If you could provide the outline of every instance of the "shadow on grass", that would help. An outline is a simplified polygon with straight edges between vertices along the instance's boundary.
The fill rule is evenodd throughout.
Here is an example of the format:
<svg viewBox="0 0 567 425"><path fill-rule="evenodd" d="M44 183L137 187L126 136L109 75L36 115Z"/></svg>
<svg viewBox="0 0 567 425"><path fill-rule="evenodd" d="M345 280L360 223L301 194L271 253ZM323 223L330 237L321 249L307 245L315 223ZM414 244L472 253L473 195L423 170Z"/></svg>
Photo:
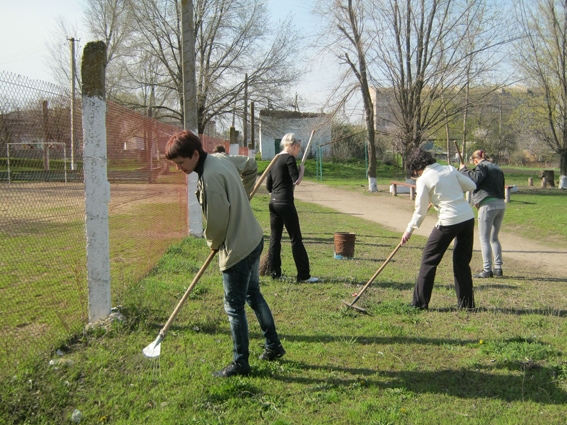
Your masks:
<svg viewBox="0 0 567 425"><path fill-rule="evenodd" d="M292 381L309 385L326 383L338 386L348 387L361 382L360 377L364 375L364 386L385 389L398 388L418 394L430 393L447 395L464 399L496 398L506 402L510 402L531 400L536 403L555 405L567 402L567 393L555 384L556 378L553 369L542 367L524 374L493 374L479 370L460 369L452 370L426 371L383 371L364 368L345 368L338 366L324 366L293 362L298 369L315 372L319 371L327 375L341 373L354 376L344 379L335 379L324 376L320 378L296 376L272 376L273 379L279 379L287 382Z"/></svg>
<svg viewBox="0 0 567 425"><path fill-rule="evenodd" d="M544 316L567 317L567 310L559 310L551 307L528 309L504 308L493 308L477 307L471 314L481 313L485 312L494 313L523 316L521 315L539 315ZM455 312L457 309L452 307L448 308L431 308L430 306L429 311L432 312L437 312L444 313Z"/></svg>
<svg viewBox="0 0 567 425"><path fill-rule="evenodd" d="M506 249L506 252L511 253L535 254L552 254L565 255L565 251L561 251L541 250L535 250L531 251L525 250L514 250ZM562 280L564 281L567 280L567 279Z"/></svg>
<svg viewBox="0 0 567 425"><path fill-rule="evenodd" d="M565 278L543 277L538 276L538 277L521 276L517 276L507 275L506 278L513 280L533 281L542 282L552 282L567 283ZM494 285L497 286L499 285Z"/></svg>
<svg viewBox="0 0 567 425"><path fill-rule="evenodd" d="M359 336L353 335L292 335L280 333L280 339L287 341L296 342L321 343L349 342L349 344L354 343L362 345L394 345L398 344L405 345L409 344L424 345L434 345L438 346L453 345L463 346L471 344L478 345L478 339L472 339L468 340L462 339L438 338L400 337L393 336L391 337L375 337L363 335ZM260 333L253 335L251 333L251 337L262 338Z"/></svg>
<svg viewBox="0 0 567 425"><path fill-rule="evenodd" d="M496 284L475 284L474 287L475 291L498 289L518 289L520 288L516 285ZM448 285L444 285L448 288L453 288L453 286Z"/></svg>
<svg viewBox="0 0 567 425"><path fill-rule="evenodd" d="M389 281L383 281L376 277L376 279L368 286L367 290L370 290L371 288L378 289L391 289L399 291L413 290L415 284L410 282L404 283L395 282ZM328 281L326 280L322 283L337 283L343 285L347 284L352 286L354 290L355 289L361 289L358 287L366 285L368 281L373 275L369 275L368 280L364 281L353 281L345 282L343 278L343 280L335 280L337 281L330 280ZM393 261L389 262L393 264Z"/></svg>

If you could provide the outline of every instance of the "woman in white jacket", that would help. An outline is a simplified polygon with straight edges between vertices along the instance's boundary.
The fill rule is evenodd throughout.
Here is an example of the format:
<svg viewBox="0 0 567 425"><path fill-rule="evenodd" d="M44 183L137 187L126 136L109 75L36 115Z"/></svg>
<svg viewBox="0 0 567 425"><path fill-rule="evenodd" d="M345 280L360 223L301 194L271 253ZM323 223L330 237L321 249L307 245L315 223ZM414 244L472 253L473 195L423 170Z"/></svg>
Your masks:
<svg viewBox="0 0 567 425"><path fill-rule="evenodd" d="M401 241L402 245L408 242L414 230L419 228L427 213L430 203L437 210L438 220L428 239L424 249L411 305L416 308L427 309L429 305L437 268L450 244L454 239L453 260L453 272L458 308L475 309L472 278L470 266L472 255L474 236L474 213L469 203L464 197L464 192L476 189L476 184L450 165L444 166L438 164L433 156L423 149L417 149L408 157L407 167L410 175L416 179L416 189L415 210Z"/></svg>

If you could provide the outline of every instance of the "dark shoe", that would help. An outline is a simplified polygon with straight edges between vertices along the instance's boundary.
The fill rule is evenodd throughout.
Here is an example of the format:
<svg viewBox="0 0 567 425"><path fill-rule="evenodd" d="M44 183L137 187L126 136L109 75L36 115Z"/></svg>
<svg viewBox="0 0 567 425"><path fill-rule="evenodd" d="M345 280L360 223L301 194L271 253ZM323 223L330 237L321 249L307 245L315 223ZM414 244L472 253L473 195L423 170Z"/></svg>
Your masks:
<svg viewBox="0 0 567 425"><path fill-rule="evenodd" d="M426 310L429 308L426 306L419 306L412 303L412 304L407 305L410 307L410 308L422 310Z"/></svg>
<svg viewBox="0 0 567 425"><path fill-rule="evenodd" d="M259 356L259 359L269 361L271 361L281 357L287 353L281 344L276 347L276 348L272 350L272 349L265 348L263 353Z"/></svg>
<svg viewBox="0 0 567 425"><path fill-rule="evenodd" d="M496 277L503 277L503 274L502 269L494 269L493 272L493 276Z"/></svg>
<svg viewBox="0 0 567 425"><path fill-rule="evenodd" d="M221 370L218 371L211 374L215 377L229 377L237 375L247 376L250 372L250 368L248 365L247 367L241 366L233 362L229 365Z"/></svg>
<svg viewBox="0 0 567 425"><path fill-rule="evenodd" d="M492 278L493 276L493 272L491 271L483 271L483 272L476 274L473 275L474 278Z"/></svg>

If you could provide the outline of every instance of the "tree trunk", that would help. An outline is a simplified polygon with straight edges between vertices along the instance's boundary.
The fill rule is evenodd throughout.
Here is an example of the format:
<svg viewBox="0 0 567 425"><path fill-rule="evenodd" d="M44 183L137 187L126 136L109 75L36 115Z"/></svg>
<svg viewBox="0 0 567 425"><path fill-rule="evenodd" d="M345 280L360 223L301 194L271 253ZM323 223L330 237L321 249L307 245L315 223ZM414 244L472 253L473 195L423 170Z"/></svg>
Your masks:
<svg viewBox="0 0 567 425"><path fill-rule="evenodd" d="M567 175L567 149L560 152L560 174L564 176Z"/></svg>

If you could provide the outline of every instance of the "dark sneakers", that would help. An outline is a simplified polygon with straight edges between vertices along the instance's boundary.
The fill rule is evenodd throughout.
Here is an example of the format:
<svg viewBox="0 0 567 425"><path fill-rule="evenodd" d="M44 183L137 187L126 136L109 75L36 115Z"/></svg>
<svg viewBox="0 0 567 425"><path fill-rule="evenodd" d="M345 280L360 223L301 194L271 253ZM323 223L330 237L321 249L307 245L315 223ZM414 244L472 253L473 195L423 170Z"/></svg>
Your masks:
<svg viewBox="0 0 567 425"><path fill-rule="evenodd" d="M215 377L229 377L237 375L247 376L250 372L250 366L242 366L237 364L233 362L229 365L223 369L213 373L212 375Z"/></svg>
<svg viewBox="0 0 567 425"><path fill-rule="evenodd" d="M475 274L472 276L475 278L486 278L499 277L503 277L503 274L502 269L495 269L491 271L482 271L481 273Z"/></svg>
<svg viewBox="0 0 567 425"><path fill-rule="evenodd" d="M245 376L249 375L251 370L249 366L243 366L233 362L231 364L221 370L211 373L215 377L220 377L224 378L238 375ZM281 357L287 353L281 344L272 350L264 347L264 351L259 357L259 359L269 361L271 361Z"/></svg>
<svg viewBox="0 0 567 425"><path fill-rule="evenodd" d="M276 348L272 350L272 349L265 348L263 353L259 356L259 359L269 361L271 361L281 357L287 353L281 344L276 347Z"/></svg>
<svg viewBox="0 0 567 425"><path fill-rule="evenodd" d="M475 274L472 276L475 278L492 278L493 276L493 272L491 271L482 271L481 273Z"/></svg>

